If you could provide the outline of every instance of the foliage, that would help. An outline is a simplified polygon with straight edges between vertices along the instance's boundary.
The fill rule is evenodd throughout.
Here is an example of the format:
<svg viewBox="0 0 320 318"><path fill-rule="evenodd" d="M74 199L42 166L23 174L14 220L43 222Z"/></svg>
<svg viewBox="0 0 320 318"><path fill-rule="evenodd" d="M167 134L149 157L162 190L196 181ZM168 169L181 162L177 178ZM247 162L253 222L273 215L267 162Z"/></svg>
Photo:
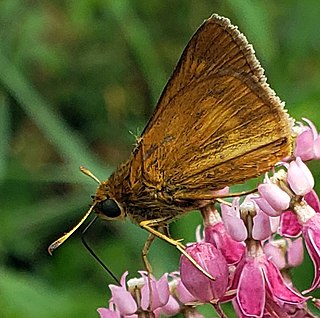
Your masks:
<svg viewBox="0 0 320 318"><path fill-rule="evenodd" d="M214 12L226 16L244 32L254 47L272 86L286 103L290 114L296 118L308 117L320 128L319 98L320 94L320 42L319 23L320 7L316 0L304 1L208 1L173 1L161 0L141 1L117 0L39 1L3 0L0 5L0 154L1 219L0 244L0 308L3 317L97 317L96 308L107 304L107 285L111 280L82 247L78 233L50 258L46 251L47 246L65 230L69 229L86 210L95 187L91 180L79 174L78 166L85 165L101 179L106 179L115 166L127 157L135 141L135 135L142 130L152 112L153 107L183 48L191 35L204 19ZM128 268L132 276L142 267L140 252L147 234L131 224L100 223L89 230L88 241L105 263L119 276ZM156 276L165 271L177 269L179 254L171 247L156 241L149 256ZM191 214L172 225L174 235L193 242L196 223L200 222L198 214ZM297 285L302 289L307 287L312 279L312 267L308 259L296 272ZM314 171L320 168L319 162L314 162L310 167Z"/></svg>

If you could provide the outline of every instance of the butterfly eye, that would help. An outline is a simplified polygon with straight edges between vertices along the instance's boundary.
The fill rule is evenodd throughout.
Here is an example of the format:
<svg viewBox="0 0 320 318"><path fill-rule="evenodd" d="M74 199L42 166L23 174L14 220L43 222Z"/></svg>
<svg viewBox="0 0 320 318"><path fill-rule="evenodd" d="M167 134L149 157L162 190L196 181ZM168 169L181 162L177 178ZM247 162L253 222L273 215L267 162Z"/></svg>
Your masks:
<svg viewBox="0 0 320 318"><path fill-rule="evenodd" d="M96 204L96 209L98 213L100 213L109 218L115 218L120 216L121 214L121 210L119 206L115 200L111 199L107 199L105 200L100 202Z"/></svg>

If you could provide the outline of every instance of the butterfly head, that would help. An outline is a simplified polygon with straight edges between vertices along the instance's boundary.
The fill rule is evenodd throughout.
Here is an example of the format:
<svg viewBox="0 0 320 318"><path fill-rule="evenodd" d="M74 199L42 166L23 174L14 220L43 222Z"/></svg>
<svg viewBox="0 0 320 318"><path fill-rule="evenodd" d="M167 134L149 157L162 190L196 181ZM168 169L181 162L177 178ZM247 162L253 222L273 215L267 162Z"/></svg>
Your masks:
<svg viewBox="0 0 320 318"><path fill-rule="evenodd" d="M96 214L102 219L106 220L110 220L123 219L126 215L125 211L121 204L111 195L108 180L101 183L98 188L96 194L93 198L93 209Z"/></svg>

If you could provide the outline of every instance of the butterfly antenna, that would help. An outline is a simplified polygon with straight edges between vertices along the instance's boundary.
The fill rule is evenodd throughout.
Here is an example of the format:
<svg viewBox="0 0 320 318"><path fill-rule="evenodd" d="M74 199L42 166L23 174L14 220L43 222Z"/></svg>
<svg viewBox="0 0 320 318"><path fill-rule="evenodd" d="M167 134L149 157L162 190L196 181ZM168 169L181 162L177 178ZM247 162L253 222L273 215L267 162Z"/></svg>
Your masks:
<svg viewBox="0 0 320 318"><path fill-rule="evenodd" d="M88 217L92 211L94 207L94 205L92 205L87 212L83 217L77 224L77 225L73 227L70 231L66 233L58 239L51 244L50 245L48 248L48 252L51 256L52 254L52 252L65 242L83 223Z"/></svg>
<svg viewBox="0 0 320 318"><path fill-rule="evenodd" d="M94 176L92 172L85 167L84 166L80 166L80 171L91 178L99 184L101 184L101 182L95 175Z"/></svg>
<svg viewBox="0 0 320 318"><path fill-rule="evenodd" d="M70 231L66 233L61 237L52 243L48 248L48 253L52 256L52 252L65 242L84 222L88 217L92 211L94 207L94 203L83 217L78 223L77 225L73 227ZM80 166L80 171L94 180L99 184L101 184L100 180L84 166Z"/></svg>
<svg viewBox="0 0 320 318"><path fill-rule="evenodd" d="M85 239L85 236L90 227L92 226L97 219L99 217L95 216L91 221L85 228L82 232L81 237L82 242L85 247L88 251L94 258L103 268L103 269L107 271L107 272L115 281L118 285L121 285L119 280L118 279L111 271L102 261L96 254L88 244Z"/></svg>

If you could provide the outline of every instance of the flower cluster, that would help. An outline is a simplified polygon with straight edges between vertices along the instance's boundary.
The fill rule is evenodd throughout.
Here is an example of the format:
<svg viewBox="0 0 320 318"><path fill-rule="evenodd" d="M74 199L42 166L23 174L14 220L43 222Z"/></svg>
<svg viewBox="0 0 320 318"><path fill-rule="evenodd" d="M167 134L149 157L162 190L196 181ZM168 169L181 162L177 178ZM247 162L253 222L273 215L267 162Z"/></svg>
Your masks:
<svg viewBox="0 0 320 318"><path fill-rule="evenodd" d="M219 304L230 301L238 317L244 318L249 317L318 317L309 311L307 301L313 302L315 308L319 308L320 301L307 294L320 287L320 201L314 189L314 179L305 162L306 160L320 159L320 137L312 123L305 119L308 126L300 125L296 127L297 133L293 157L278 165L272 176L266 175L263 183L258 186L256 193L248 195L244 198L236 197L230 202L220 200L220 208L212 203L201 209L204 222L203 237L198 233L197 242L187 246L186 251L203 270L202 272L182 254L180 262L180 273L166 274L157 281L151 276L141 271L141 278L125 282L126 274L122 277L121 286L110 285L112 297L109 303L109 309L103 308L98 309L101 318L112 317L150 317L171 316L183 312L185 317L203 317L196 310L197 304L210 303L215 309L220 317L226 317ZM303 261L303 242L314 266L314 278L309 288L301 293L294 285L291 275L291 269L300 265ZM222 196L228 192L227 188L220 191Z"/></svg>
<svg viewBox="0 0 320 318"><path fill-rule="evenodd" d="M144 272L140 272L141 277L128 280L126 284L127 271L121 278L121 286L109 285L113 297L109 300L109 308L99 308L98 311L101 318L129 318L148 317L173 316L181 312L186 316L192 318L201 318L203 317L196 309L194 305L198 301L186 288L179 277L179 273L165 274L158 280Z"/></svg>

